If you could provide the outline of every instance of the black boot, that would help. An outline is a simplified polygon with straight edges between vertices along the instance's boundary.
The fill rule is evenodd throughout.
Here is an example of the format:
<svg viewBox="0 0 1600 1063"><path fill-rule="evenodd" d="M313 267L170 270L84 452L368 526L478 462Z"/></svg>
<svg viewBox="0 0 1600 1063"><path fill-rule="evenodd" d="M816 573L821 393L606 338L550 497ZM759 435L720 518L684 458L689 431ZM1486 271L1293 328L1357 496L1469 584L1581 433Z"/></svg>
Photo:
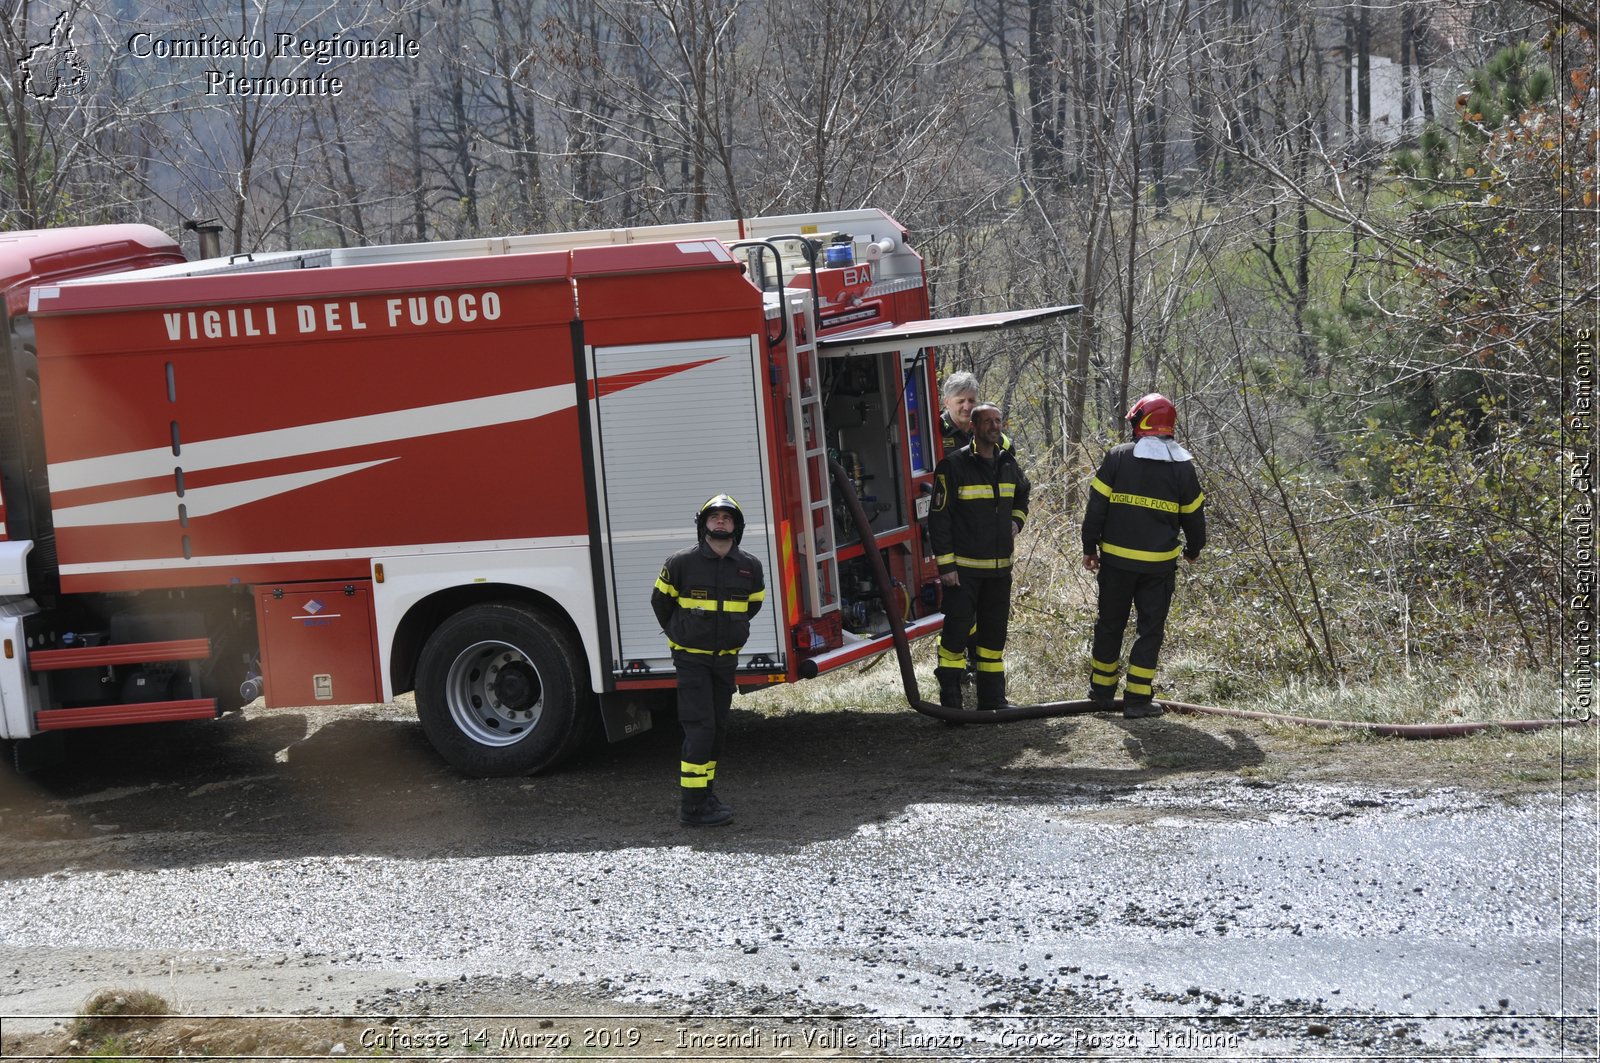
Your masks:
<svg viewBox="0 0 1600 1063"><path fill-rule="evenodd" d="M939 688L939 703L942 707L959 709L963 707L961 687L962 669L941 667L935 669L935 675Z"/></svg>
<svg viewBox="0 0 1600 1063"><path fill-rule="evenodd" d="M1002 672L979 671L976 679L977 703L979 710L988 711L998 710L1009 706L1006 696L1006 675Z"/></svg>
<svg viewBox="0 0 1600 1063"><path fill-rule="evenodd" d="M731 817L733 813L732 807L723 802L714 791L714 782L706 787L705 803L707 808L718 813L726 812Z"/></svg>
<svg viewBox="0 0 1600 1063"><path fill-rule="evenodd" d="M680 823L687 826L713 826L725 824L731 821L733 816L732 810L719 802L714 804L708 799L709 795L707 791L692 791L685 789L682 793L680 811Z"/></svg>

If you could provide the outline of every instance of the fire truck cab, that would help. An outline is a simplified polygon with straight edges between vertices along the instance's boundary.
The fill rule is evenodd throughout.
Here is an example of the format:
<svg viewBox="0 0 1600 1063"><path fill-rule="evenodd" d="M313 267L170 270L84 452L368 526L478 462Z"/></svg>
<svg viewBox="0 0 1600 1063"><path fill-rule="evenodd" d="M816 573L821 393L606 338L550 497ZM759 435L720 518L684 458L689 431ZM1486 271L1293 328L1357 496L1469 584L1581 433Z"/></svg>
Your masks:
<svg viewBox="0 0 1600 1063"><path fill-rule="evenodd" d="M613 741L650 727L649 705L674 687L671 655L648 602L663 558L693 541L693 513L711 495L731 493L746 513L745 548L764 562L769 594L737 665L744 690L811 677L888 649L891 610L916 638L939 629L938 581L923 527L940 447L934 346L1073 312L1072 306L932 320L924 265L899 224L878 210L862 210L644 228L264 254L183 263L171 241L144 226L18 234L0 246L7 361L0 374L0 649L0 738L16 745L75 728L210 717L262 695L268 707L374 703L413 690L427 737L458 770L481 775L534 772L562 762L602 726ZM867 509L894 586L879 588L830 482L830 459L842 466Z"/></svg>

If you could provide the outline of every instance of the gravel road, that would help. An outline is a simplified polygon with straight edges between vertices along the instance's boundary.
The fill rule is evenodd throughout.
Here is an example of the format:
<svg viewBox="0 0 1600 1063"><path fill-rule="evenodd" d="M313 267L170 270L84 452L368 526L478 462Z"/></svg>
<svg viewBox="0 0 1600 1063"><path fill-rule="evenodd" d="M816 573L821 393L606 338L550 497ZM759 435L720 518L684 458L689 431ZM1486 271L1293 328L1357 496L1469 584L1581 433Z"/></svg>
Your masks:
<svg viewBox="0 0 1600 1063"><path fill-rule="evenodd" d="M1588 1056L1596 1054L1596 803L1593 782L1510 785L1462 768L1500 755L1491 735L1441 757L1398 742L1320 745L1207 719L1074 718L994 728L947 728L907 713L739 714L720 786L739 811L732 828L687 832L673 820L675 737L667 727L545 779L461 780L438 763L402 706L377 706L343 717L253 711L212 724L80 736L72 770L0 781L0 1035L38 1052L96 988L151 988L190 1016L358 1015L340 1050L459 1054L648 1054L745 1059L782 1055L1250 1059ZM608 1039L553 1051L539 1030Z"/></svg>

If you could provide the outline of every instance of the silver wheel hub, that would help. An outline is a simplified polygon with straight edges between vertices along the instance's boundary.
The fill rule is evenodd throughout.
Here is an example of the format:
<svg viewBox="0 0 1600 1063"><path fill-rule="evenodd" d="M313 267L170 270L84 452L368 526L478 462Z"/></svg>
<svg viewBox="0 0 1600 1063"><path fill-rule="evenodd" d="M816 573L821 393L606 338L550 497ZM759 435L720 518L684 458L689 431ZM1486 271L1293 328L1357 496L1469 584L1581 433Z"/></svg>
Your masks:
<svg viewBox="0 0 1600 1063"><path fill-rule="evenodd" d="M497 641L484 641L465 648L450 666L445 685L445 696L452 719L464 734L484 746L507 746L519 740L539 721L544 705L544 688L539 672L527 655L513 645Z"/></svg>

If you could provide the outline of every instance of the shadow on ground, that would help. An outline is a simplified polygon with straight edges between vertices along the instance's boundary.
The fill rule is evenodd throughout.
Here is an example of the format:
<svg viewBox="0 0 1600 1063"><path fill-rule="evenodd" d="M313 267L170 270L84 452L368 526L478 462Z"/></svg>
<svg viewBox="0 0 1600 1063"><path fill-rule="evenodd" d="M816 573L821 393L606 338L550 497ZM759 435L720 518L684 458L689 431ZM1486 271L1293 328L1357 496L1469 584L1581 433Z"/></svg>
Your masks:
<svg viewBox="0 0 1600 1063"><path fill-rule="evenodd" d="M568 769L538 778L464 779L441 762L414 721L397 715L336 719L315 729L300 713L258 711L217 721L76 733L65 765L24 777L0 773L0 878L40 875L63 868L153 868L327 855L441 857L684 845L735 851L779 850L852 834L863 825L891 820L916 803L1006 800L1094 804L1174 773L1233 772L1263 762L1264 752L1237 729L1224 737L1169 717L1129 722L1112 715L953 728L914 713L836 711L773 716L737 709L718 788L739 812L731 827L690 832L676 824L678 731L670 717L645 736L597 749Z"/></svg>

